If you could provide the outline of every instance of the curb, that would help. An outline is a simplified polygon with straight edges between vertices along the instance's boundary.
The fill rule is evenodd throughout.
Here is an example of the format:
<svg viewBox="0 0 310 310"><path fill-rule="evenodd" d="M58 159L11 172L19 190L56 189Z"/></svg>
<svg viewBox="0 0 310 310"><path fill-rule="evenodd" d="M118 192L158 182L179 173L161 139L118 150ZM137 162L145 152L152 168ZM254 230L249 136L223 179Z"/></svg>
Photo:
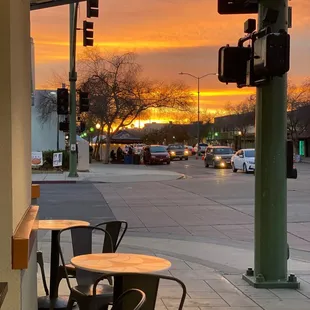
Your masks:
<svg viewBox="0 0 310 310"><path fill-rule="evenodd" d="M32 181L32 184L75 184L79 182L80 181L72 181L74 180L70 181L62 180L56 181L58 180L53 181L51 180L49 181Z"/></svg>

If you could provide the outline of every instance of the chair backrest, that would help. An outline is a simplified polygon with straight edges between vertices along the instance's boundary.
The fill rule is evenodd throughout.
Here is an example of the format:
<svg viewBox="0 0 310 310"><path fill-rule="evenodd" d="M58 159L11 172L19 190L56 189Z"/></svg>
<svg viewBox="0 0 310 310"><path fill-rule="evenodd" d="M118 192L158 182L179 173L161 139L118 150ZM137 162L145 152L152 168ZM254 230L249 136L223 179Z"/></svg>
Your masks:
<svg viewBox="0 0 310 310"><path fill-rule="evenodd" d="M144 292L138 289L130 289L121 294L121 295L113 304L111 310L123 310L123 305L126 301L126 299L135 300L137 299L136 303L135 301L135 306L131 308L126 308L126 310L139 310L144 304L146 300L146 296Z"/></svg>
<svg viewBox="0 0 310 310"><path fill-rule="evenodd" d="M60 255L62 265L65 266L66 262L65 256L69 256L69 262L72 257L88 254L95 253L99 253L103 245L102 245L97 249L92 250L94 246L97 246L98 241L100 238L102 243L109 243L109 247L113 249L112 239L109 233L105 230L103 228L91 226L77 226L61 230L59 233L58 239ZM79 285L92 285L95 281L101 274L90 272L76 268L76 280ZM66 268L64 268L68 285L71 290L70 280ZM65 245L66 246L62 247L62 241L66 241ZM68 253L70 249L70 243L72 252ZM69 232L71 234L65 234ZM65 251L67 255L64 254Z"/></svg>
<svg viewBox="0 0 310 310"><path fill-rule="evenodd" d="M146 301L141 307L141 309L155 309L156 302L159 284L160 284L160 280L166 280L176 282L181 286L182 292L180 295L180 301L179 305L177 309L179 310L183 309L187 291L185 285L182 281L177 278L169 276L157 274L141 273L108 273L110 274L99 277L94 284L93 291L94 296L96 292L96 287L99 282L106 279L110 277L114 277L114 301L118 300L125 291L132 289L138 289L144 292L146 296ZM125 303L124 309L134 309L135 302L131 299L122 302Z"/></svg>
<svg viewBox="0 0 310 310"><path fill-rule="evenodd" d="M94 227L99 227L105 229L110 235L112 239L112 241L114 252L116 252L126 232L128 227L128 223L125 221L110 221L106 222L103 222L99 224L98 224ZM110 243L108 242L104 242L103 249L102 253L106 253L113 252L110 248Z"/></svg>

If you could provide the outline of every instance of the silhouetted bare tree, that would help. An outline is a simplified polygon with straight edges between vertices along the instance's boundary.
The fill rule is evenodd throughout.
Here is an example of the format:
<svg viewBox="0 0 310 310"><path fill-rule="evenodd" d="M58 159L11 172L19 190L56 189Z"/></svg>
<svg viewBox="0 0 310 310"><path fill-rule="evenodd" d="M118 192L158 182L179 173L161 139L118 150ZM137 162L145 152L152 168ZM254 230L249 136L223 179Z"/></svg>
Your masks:
<svg viewBox="0 0 310 310"><path fill-rule="evenodd" d="M287 118L287 129L289 138L292 139L294 146L294 153L298 154L299 143L299 139L310 127L310 79L306 79L301 85L290 84L288 90L287 107L288 111Z"/></svg>
<svg viewBox="0 0 310 310"><path fill-rule="evenodd" d="M240 131L243 138L245 141L248 131L249 127L254 125L255 123L255 113L256 97L255 95L251 95L244 101L238 104L234 104L228 103L225 108L228 114L233 115L235 115L235 126L234 130L239 131Z"/></svg>
<svg viewBox="0 0 310 310"><path fill-rule="evenodd" d="M141 77L141 68L136 62L136 57L134 53L126 53L122 55L114 55L107 57L103 56L98 49L93 49L87 51L83 56L79 64L79 70L82 75L82 81L79 87L84 91L89 92L91 104L90 107L90 113L96 116L99 122L105 130L106 137L105 162L108 163L109 159L109 153L111 140L113 133L124 127L130 126L142 112L150 109L169 108L184 110L189 107L191 100L191 95L188 88L184 85L179 83L166 84L161 82L155 82Z"/></svg>

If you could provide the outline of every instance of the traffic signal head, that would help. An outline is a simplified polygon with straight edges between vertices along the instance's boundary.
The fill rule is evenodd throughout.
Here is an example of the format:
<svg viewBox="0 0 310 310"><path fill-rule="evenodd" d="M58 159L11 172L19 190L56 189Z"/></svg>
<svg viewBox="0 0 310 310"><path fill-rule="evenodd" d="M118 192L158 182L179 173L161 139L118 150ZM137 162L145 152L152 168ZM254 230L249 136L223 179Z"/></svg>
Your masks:
<svg viewBox="0 0 310 310"><path fill-rule="evenodd" d="M271 33L264 36L256 39L254 43L254 74L258 76L263 76L267 77L272 76L280 76L284 74L289 71L290 65L290 37L288 33L285 32L281 33Z"/></svg>
<svg viewBox="0 0 310 310"><path fill-rule="evenodd" d="M79 95L80 111L80 113L84 112L88 112L89 110L89 97L88 99L89 94L86 92L80 92Z"/></svg>
<svg viewBox="0 0 310 310"><path fill-rule="evenodd" d="M60 122L59 125L59 130L61 131L68 132L69 130L69 122Z"/></svg>
<svg viewBox="0 0 310 310"><path fill-rule="evenodd" d="M80 132L83 133L86 129L86 123L84 122L80 122Z"/></svg>
<svg viewBox="0 0 310 310"><path fill-rule="evenodd" d="M94 35L93 30L93 22L83 21L83 46L93 46L94 41L93 39Z"/></svg>
<svg viewBox="0 0 310 310"><path fill-rule="evenodd" d="M251 14L258 13L258 0L218 0L218 13L221 14Z"/></svg>
<svg viewBox="0 0 310 310"><path fill-rule="evenodd" d="M247 47L235 47L225 46L227 47L222 47L219 51L218 76L219 81L226 84L231 83L235 83L240 86L245 86L246 82L247 63L250 58L251 54L251 48Z"/></svg>
<svg viewBox="0 0 310 310"><path fill-rule="evenodd" d="M57 91L57 114L60 115L67 115L69 112L69 94L68 89L64 88L58 88Z"/></svg>
<svg viewBox="0 0 310 310"><path fill-rule="evenodd" d="M87 17L89 18L94 17L98 17L99 15L99 0L87 0Z"/></svg>

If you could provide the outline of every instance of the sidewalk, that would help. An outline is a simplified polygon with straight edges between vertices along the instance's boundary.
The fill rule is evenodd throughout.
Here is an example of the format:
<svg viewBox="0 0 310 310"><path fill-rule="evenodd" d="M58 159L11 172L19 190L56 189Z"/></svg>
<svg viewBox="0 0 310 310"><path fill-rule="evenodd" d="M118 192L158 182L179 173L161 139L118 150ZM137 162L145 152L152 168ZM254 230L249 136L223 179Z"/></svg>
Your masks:
<svg viewBox="0 0 310 310"><path fill-rule="evenodd" d="M90 172L78 172L79 177L75 178L68 177L68 172L58 173L44 173L32 174L32 181L35 183L71 183L82 182L105 183L139 182L162 181L176 180L183 177L183 175L175 172L164 170L157 170L141 165L106 165L99 163L90 164Z"/></svg>
<svg viewBox="0 0 310 310"><path fill-rule="evenodd" d="M220 273L202 262L198 263L190 259L183 259L175 255L162 254L160 250L153 250L144 248L144 243L140 244L140 238L126 238L123 246L120 247L119 252L124 252L137 253L149 255L154 255L168 259L172 263L172 267L165 274L177 277L183 281L187 288L187 295L184 310L257 310L261 309L270 310L284 310L299 309L297 310L309 309L310 305L310 275L301 275L298 279L302 282L300 290L276 289L272 290L262 289L256 289L250 286L241 279L241 273ZM178 305L181 290L176 284L163 281L160 285L156 309L161 310L176 310ZM46 274L49 275L49 238L44 238L39 247L43 250L45 262ZM68 295L69 293L65 280L61 282L60 295ZM44 295L42 282L38 273L38 296ZM129 245L133 243L139 244L141 246ZM149 240L149 244L153 244L154 240ZM167 249L165 244L161 245Z"/></svg>
<svg viewBox="0 0 310 310"><path fill-rule="evenodd" d="M300 163L303 163L310 164L310 157L302 157Z"/></svg>

